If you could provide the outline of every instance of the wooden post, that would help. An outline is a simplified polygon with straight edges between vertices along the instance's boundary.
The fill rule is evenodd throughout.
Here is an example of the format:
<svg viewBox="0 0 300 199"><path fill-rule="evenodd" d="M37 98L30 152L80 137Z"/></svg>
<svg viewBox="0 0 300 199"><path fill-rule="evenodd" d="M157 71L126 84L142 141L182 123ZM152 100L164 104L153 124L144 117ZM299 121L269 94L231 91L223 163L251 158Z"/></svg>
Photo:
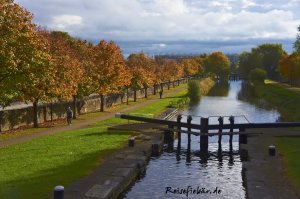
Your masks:
<svg viewBox="0 0 300 199"><path fill-rule="evenodd" d="M234 117L235 116L231 116L229 117L230 125L230 133L233 133ZM231 134L232 135L228 135L230 136L229 141L230 151L232 151L232 143L233 135Z"/></svg>
<svg viewBox="0 0 300 199"><path fill-rule="evenodd" d="M200 152L207 153L208 153L208 136L206 135L201 135L200 138ZM201 133L208 133L208 128L209 118L201 118Z"/></svg>
<svg viewBox="0 0 300 199"><path fill-rule="evenodd" d="M222 133L223 119L224 118L220 116L218 119L220 127L219 128L219 133ZM218 143L220 144L222 140L222 135L219 135L218 139Z"/></svg>
<svg viewBox="0 0 300 199"><path fill-rule="evenodd" d="M169 143L174 141L174 131L166 130L164 132L164 143L170 144ZM168 125L169 130L170 129L171 129L175 128L171 125Z"/></svg>
<svg viewBox="0 0 300 199"><path fill-rule="evenodd" d="M189 132L188 137L188 150L190 150L191 146L191 135ZM190 114L187 118L187 124L190 125L192 120L192 116ZM188 127L188 131L191 131L191 127L189 125Z"/></svg>
<svg viewBox="0 0 300 199"><path fill-rule="evenodd" d="M246 134L240 134L239 137L239 144L247 144L247 139L248 135ZM240 132L245 132L245 129L239 129Z"/></svg>
<svg viewBox="0 0 300 199"><path fill-rule="evenodd" d="M181 131L180 133L181 127L181 122L182 116L179 114L177 117L177 129L179 130L178 135L178 146L181 146Z"/></svg>
<svg viewBox="0 0 300 199"><path fill-rule="evenodd" d="M159 156L160 152L160 148L159 144L152 144L151 150L152 148L152 154L150 155L155 156Z"/></svg>

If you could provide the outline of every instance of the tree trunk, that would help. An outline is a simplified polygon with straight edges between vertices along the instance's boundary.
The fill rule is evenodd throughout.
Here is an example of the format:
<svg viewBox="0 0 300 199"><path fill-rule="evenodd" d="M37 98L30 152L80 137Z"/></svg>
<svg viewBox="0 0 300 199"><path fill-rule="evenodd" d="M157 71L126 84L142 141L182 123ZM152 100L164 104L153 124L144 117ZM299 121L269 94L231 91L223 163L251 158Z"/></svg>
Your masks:
<svg viewBox="0 0 300 199"><path fill-rule="evenodd" d="M160 84L161 90L163 93L163 83Z"/></svg>
<svg viewBox="0 0 300 199"><path fill-rule="evenodd" d="M170 90L170 79L168 82L168 90Z"/></svg>
<svg viewBox="0 0 300 199"><path fill-rule="evenodd" d="M51 99L50 107L50 111L51 123L53 120L53 104Z"/></svg>
<svg viewBox="0 0 300 199"><path fill-rule="evenodd" d="M38 128L38 99L35 99L33 103L33 126L34 128Z"/></svg>
<svg viewBox="0 0 300 199"><path fill-rule="evenodd" d="M175 86L175 81L173 81L172 83L173 85L173 89Z"/></svg>
<svg viewBox="0 0 300 199"><path fill-rule="evenodd" d="M74 94L73 99L73 119L74 119L78 118L76 117L77 113L77 98Z"/></svg>
<svg viewBox="0 0 300 199"><path fill-rule="evenodd" d="M134 89L134 102L138 101L137 100L137 96L136 89Z"/></svg>
<svg viewBox="0 0 300 199"><path fill-rule="evenodd" d="M104 95L100 94L100 112L103 112L104 110Z"/></svg>
<svg viewBox="0 0 300 199"><path fill-rule="evenodd" d="M156 95L156 84L154 84L153 89L154 87L153 91L153 95Z"/></svg>
<svg viewBox="0 0 300 199"><path fill-rule="evenodd" d="M145 93L145 97L146 99L148 95L147 92L147 87L144 87Z"/></svg>
<svg viewBox="0 0 300 199"><path fill-rule="evenodd" d="M2 128L3 118L3 111L0 111L0 134L2 132Z"/></svg>
<svg viewBox="0 0 300 199"><path fill-rule="evenodd" d="M180 82L179 78L177 81L178 83L178 87L180 83Z"/></svg>
<svg viewBox="0 0 300 199"><path fill-rule="evenodd" d="M126 92L127 97L126 100L127 106L129 103L129 89L127 88L126 90L127 94Z"/></svg>

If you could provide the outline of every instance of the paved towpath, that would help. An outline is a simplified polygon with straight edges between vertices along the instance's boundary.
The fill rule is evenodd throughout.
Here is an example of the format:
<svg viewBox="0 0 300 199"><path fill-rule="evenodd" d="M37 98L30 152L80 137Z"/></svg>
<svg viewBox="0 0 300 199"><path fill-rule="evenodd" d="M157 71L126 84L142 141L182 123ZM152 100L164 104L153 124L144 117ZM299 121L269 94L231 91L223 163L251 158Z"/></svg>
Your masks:
<svg viewBox="0 0 300 199"><path fill-rule="evenodd" d="M126 112L137 109L144 106L148 105L152 103L160 100L158 95L157 94L157 98L152 98L147 100L133 105L129 105L129 106L123 109L119 109L112 111L106 111L103 115L88 119L80 121L78 121L71 126L54 127L40 132L22 136L20 137L0 141L0 148L3 147L28 141L37 138L62 132L70 130L73 130L85 128L92 124L96 122L102 121L111 118L113 118L117 112ZM169 97L175 93L186 89L186 87L177 87L172 89L168 92L163 95L164 98Z"/></svg>
<svg viewBox="0 0 300 199"><path fill-rule="evenodd" d="M299 128L274 128L272 129L254 129L246 130L249 132L264 133L259 135L249 136L247 145L242 145L242 148L248 149L249 155L249 161L243 163L243 167L245 170L246 175L247 197L249 199L263 198L264 199L296 199L300 198L300 196L287 177L283 167L282 156L276 150L276 156L270 156L268 152L268 146L276 144L276 137L296 136L300 136Z"/></svg>

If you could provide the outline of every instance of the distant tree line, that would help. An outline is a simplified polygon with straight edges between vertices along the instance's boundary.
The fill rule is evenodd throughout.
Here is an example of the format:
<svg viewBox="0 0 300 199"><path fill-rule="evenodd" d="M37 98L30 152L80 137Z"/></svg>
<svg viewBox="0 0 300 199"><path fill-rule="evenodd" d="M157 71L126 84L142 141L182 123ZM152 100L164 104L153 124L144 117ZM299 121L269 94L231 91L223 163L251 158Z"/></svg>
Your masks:
<svg viewBox="0 0 300 199"><path fill-rule="evenodd" d="M246 79L250 78L256 78L256 73L258 80L264 76L271 79L276 80L281 80L289 83L293 85L300 85L300 34L298 34L297 39L294 44L294 51L290 55L283 49L282 44L262 44L255 48L252 48L251 52L244 52L239 55L238 60L238 70L241 76ZM300 27L298 27L299 32L300 31Z"/></svg>

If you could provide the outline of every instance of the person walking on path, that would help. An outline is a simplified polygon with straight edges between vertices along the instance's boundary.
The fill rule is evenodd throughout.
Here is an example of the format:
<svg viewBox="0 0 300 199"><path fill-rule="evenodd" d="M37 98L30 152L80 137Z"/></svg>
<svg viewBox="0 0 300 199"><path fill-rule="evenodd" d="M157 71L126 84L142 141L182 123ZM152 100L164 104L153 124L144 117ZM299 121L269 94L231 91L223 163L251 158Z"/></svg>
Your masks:
<svg viewBox="0 0 300 199"><path fill-rule="evenodd" d="M73 112L71 108L72 107L68 107L66 114L67 116L67 122L69 126L71 126L73 114Z"/></svg>

